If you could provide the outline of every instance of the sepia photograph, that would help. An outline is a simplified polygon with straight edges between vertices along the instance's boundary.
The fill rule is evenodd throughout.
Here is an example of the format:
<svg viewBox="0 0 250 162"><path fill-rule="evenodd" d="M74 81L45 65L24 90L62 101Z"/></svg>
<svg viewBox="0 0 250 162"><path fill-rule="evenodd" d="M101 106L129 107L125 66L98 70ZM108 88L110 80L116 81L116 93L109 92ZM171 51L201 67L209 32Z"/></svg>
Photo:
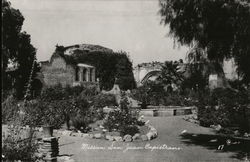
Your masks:
<svg viewBox="0 0 250 162"><path fill-rule="evenodd" d="M250 0L244 0L2 0L2 10L1 99L2 137L1 161L6 162L209 162L250 162Z"/></svg>

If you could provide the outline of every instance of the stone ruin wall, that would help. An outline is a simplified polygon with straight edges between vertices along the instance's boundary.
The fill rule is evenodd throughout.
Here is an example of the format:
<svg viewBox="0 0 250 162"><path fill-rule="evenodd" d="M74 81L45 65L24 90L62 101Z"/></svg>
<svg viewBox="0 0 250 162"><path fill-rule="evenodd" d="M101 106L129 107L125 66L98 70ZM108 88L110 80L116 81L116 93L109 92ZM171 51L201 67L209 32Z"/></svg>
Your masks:
<svg viewBox="0 0 250 162"><path fill-rule="evenodd" d="M64 87L66 87L66 85L73 85L73 83L75 79L75 70L71 65L67 65L64 59L60 58L54 58L54 59L51 64L46 65L42 66L43 79L46 87L47 86L50 87L50 86L54 86L58 84L60 84Z"/></svg>

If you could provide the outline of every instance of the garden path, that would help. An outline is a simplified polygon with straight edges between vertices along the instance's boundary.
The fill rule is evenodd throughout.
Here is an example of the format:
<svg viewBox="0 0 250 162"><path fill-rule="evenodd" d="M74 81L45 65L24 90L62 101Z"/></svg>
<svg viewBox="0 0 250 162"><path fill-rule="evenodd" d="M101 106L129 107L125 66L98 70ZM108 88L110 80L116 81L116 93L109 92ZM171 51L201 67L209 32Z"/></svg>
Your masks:
<svg viewBox="0 0 250 162"><path fill-rule="evenodd" d="M211 145L207 145L203 143L199 144L193 141L189 138L183 138L180 136L184 129L188 133L192 133L194 138L202 134L207 137L208 137L213 138L213 131L209 128L202 127L186 121L182 119L182 116L176 116L174 117L147 117L146 120L150 120L150 124L154 126L158 131L158 137L150 141L143 142L125 143L122 142L118 143L114 143L114 146L122 148L122 150L109 150L108 147L112 145L112 142L104 140L83 138L80 137L62 136L59 141L60 145L60 155L68 155L77 162L143 162L141 161L150 162L187 161L193 162L198 161L223 161L227 162L234 161L240 161L239 158L236 158L235 152L224 151L220 151L216 150L218 144ZM170 147L178 147L182 149L178 150L169 150L165 149L159 150L142 149L134 150L124 150L127 148L133 146L139 148L144 148L146 144L150 144L150 146L163 146L164 144ZM82 149L82 144L87 144L90 146L100 147L97 149ZM101 148L105 148L104 150L100 150ZM208 142L210 139L208 138Z"/></svg>

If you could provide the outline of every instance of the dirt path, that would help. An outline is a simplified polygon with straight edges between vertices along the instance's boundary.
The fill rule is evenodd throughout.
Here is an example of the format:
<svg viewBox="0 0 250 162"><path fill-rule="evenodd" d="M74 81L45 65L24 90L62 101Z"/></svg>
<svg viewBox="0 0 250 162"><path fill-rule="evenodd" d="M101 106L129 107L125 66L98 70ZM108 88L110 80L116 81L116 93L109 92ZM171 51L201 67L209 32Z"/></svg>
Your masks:
<svg viewBox="0 0 250 162"><path fill-rule="evenodd" d="M145 142L123 143L113 143L113 148L111 149L112 142L103 140L91 139L84 138L78 137L70 137L62 136L59 141L60 143L60 155L70 155L72 159L78 162L147 162L158 162L181 161L188 161L192 162L197 161L223 161L227 162L232 161L240 161L236 158L232 158L235 156L235 152L225 151L220 151L216 150L218 144L212 145L203 145L203 143L199 144L190 140L190 138L185 139L180 136L181 132L186 129L187 133L192 133L194 138L198 135L204 135L209 136L214 134L210 129L199 126L188 122L183 120L181 116L177 117L157 117L147 118L150 122L158 131L159 136L155 139L151 141ZM95 149L82 148L83 145L95 147ZM154 150L148 146L156 146ZM162 146L162 149L159 147ZM132 151L132 147L134 148Z"/></svg>

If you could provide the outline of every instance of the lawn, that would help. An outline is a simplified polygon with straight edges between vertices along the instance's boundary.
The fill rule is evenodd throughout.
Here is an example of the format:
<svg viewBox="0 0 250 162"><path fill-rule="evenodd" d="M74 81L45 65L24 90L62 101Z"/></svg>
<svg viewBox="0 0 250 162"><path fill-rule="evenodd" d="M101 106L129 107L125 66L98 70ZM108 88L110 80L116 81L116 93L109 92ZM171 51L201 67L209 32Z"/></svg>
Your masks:
<svg viewBox="0 0 250 162"><path fill-rule="evenodd" d="M73 159L78 162L140 162L144 161L149 162L184 161L188 161L192 162L197 161L241 161L246 157L245 153L237 149L229 149L226 147L222 150L217 150L218 146L225 140L214 135L213 131L209 128L201 127L192 123L183 120L181 116L175 116L173 117L147 117L146 120L158 130L158 137L152 141L128 143L120 142L115 142L111 148L113 142L99 139L94 139L66 136L61 136L59 141L60 149L60 155L69 155ZM186 129L186 135L182 136L181 132ZM241 147L247 148L246 144L241 145ZM155 146L153 150L151 146Z"/></svg>

